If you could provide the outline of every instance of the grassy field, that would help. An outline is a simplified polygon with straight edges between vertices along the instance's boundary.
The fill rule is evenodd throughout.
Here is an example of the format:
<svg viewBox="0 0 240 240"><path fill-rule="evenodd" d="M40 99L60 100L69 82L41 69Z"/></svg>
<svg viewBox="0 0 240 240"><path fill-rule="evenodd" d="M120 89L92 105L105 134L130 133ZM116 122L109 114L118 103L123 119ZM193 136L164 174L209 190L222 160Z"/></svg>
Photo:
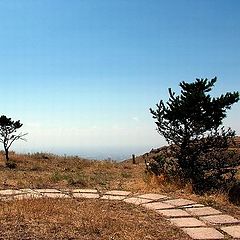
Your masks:
<svg viewBox="0 0 240 240"><path fill-rule="evenodd" d="M160 216L155 213L142 208L123 203L110 202L98 200L54 199L35 199L31 200L18 200L7 202L0 202L0 236L3 239L52 239L55 235L57 239L151 239L189 239L189 238L163 220ZM163 193L173 197L181 197L191 199L196 201L219 209L224 212L236 217L240 217L240 207L230 204L226 196L221 193L210 195L198 196L192 193L190 186L182 187L167 183L161 178L150 174L145 171L145 165L141 159L137 158L137 164L133 164L129 161L119 163L112 161L92 161L75 157L64 157L40 153L29 155L20 155L11 153L10 157L17 165L16 169L11 169L4 167L4 156L0 156L0 189L39 188L53 188L62 189L85 188L94 188L102 191L112 189L125 190L129 190L135 193L143 193L148 192Z"/></svg>
<svg viewBox="0 0 240 240"><path fill-rule="evenodd" d="M4 189L9 188L25 188L29 187L34 188L83 188L96 188L100 190L105 189L125 189L134 191L143 190L149 190L149 186L146 182L144 170L144 166L140 165L134 165L127 163L119 163L111 161L94 161L82 159L75 157L62 157L53 155L37 153L39 154L27 155L19 155L11 154L11 158L17 165L17 169L9 169L4 167L4 156L1 156L0 161L0 188Z"/></svg>

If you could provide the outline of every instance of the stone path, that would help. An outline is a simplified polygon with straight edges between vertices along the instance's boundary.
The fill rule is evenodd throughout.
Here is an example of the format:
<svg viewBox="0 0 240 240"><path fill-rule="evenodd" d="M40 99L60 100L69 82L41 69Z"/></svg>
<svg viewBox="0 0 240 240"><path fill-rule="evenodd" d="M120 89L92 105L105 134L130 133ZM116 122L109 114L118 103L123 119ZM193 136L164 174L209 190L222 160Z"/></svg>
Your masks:
<svg viewBox="0 0 240 240"><path fill-rule="evenodd" d="M212 239L240 239L240 220L233 217L211 207L208 207L187 199L174 199L162 194L155 194L151 193L145 194L135 194L128 191L119 191L115 190L103 192L100 192L95 189L77 189L69 190L47 189L23 189L15 190L10 189L6 190L0 190L0 200L5 201L17 199L40 198L46 197L51 198L84 198L101 199L123 201L130 204L140 205L141 206L148 209L153 210L162 215L173 224L178 227L193 239L205 239L203 240Z"/></svg>

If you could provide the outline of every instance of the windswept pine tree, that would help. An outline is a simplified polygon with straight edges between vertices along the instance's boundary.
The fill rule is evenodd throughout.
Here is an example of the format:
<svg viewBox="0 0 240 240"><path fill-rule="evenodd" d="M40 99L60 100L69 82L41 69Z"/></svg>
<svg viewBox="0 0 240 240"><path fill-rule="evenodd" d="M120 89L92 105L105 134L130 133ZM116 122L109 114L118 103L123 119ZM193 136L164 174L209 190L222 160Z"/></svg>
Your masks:
<svg viewBox="0 0 240 240"><path fill-rule="evenodd" d="M230 129L225 130L222 124L227 112L233 104L239 101L239 92L228 92L218 97L211 97L209 93L218 79L216 77L210 80L206 79L197 79L192 83L180 82L181 94L177 95L169 88L169 99L165 104L162 100L156 106L156 110L150 109L151 114L155 120L159 134L165 137L169 144L174 146L173 151L181 170L184 179L191 181L196 192L198 192L218 186L224 174L231 172L234 176L234 166L239 165L238 161L233 160L229 155L225 156L226 151L232 138L236 133Z"/></svg>
<svg viewBox="0 0 240 240"><path fill-rule="evenodd" d="M6 165L8 165L9 161L9 150L13 143L14 142L17 140L25 140L23 137L28 134L18 133L18 134L16 133L19 128L21 128L23 124L21 122L20 124L20 120L16 121L14 121L4 115L3 114L0 118L0 142L3 143L4 151L5 151Z"/></svg>

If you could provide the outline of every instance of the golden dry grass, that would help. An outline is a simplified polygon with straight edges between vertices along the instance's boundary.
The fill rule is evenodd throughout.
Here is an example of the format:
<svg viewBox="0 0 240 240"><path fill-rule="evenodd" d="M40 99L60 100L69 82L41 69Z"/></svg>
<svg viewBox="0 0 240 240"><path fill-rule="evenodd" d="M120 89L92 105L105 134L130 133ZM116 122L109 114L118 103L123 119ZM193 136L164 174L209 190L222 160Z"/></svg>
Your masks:
<svg viewBox="0 0 240 240"><path fill-rule="evenodd" d="M33 199L31 200L20 200L5 202L0 202L0 217L1 221L0 228L0 233L1 239L67 239L96 240L137 240L141 239L150 240L156 240L159 239L166 240L177 239L184 240L191 239L178 229L172 226L159 215L154 212L145 210L145 209L121 202L94 200L57 199Z"/></svg>
<svg viewBox="0 0 240 240"><path fill-rule="evenodd" d="M100 190L105 189L122 189L134 191L138 191L151 190L150 184L146 182L144 170L144 165L134 165L127 163L119 163L112 161L98 161L81 159L76 157L63 157L52 155L41 154L29 155L23 155L11 154L11 158L17 165L17 169L9 169L4 166L4 161L3 154L0 158L0 188L4 189L9 188L58 188L96 188Z"/></svg>
<svg viewBox="0 0 240 240"><path fill-rule="evenodd" d="M11 153L10 157L17 165L17 169L9 169L4 167L4 159L2 154L0 157L0 189L37 188L56 188L60 189L83 188L94 188L100 190L109 190L113 189L124 190L129 190L133 192L146 192L163 193L173 197L181 197L191 199L217 208L236 217L240 217L240 207L235 206L229 202L226 194L222 193L211 195L198 196L192 193L191 186L182 186L166 182L163 178L155 176L146 172L144 162L137 159L138 164L133 164L129 161L119 163L112 161L92 161L75 157L62 157L54 155L44 154L40 153L31 155L20 155Z"/></svg>

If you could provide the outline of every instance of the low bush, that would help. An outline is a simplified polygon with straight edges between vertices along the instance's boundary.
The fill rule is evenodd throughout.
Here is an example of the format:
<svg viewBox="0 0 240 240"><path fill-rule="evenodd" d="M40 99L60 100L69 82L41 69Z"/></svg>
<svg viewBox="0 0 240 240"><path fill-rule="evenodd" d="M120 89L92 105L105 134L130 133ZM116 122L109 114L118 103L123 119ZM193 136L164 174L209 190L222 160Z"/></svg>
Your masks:
<svg viewBox="0 0 240 240"><path fill-rule="evenodd" d="M18 166L17 165L15 162L9 161L10 162L6 162L6 167L10 169L14 169Z"/></svg>
<svg viewBox="0 0 240 240"><path fill-rule="evenodd" d="M164 153L153 157L149 163L148 170L158 176L164 176L165 181L179 183L183 184L187 184L191 183L193 191L199 194L203 194L207 192L211 192L220 191L228 192L228 189L235 185L238 180L237 177L237 168L240 164L240 154L231 150L221 149L213 149L195 157L193 164L189 170L191 171L192 179L185 178L185 175L181 168L179 164L179 159L172 157L165 157Z"/></svg>
<svg viewBox="0 0 240 240"><path fill-rule="evenodd" d="M228 194L229 200L231 202L234 204L239 205L240 207L240 181L239 181L231 187Z"/></svg>
<svg viewBox="0 0 240 240"><path fill-rule="evenodd" d="M162 175L166 181L170 182L179 181L181 180L182 172L177 160L178 159L176 159L172 157L166 157L163 155L158 155L154 157L153 158L151 162L150 160L149 166L149 170L158 176Z"/></svg>

